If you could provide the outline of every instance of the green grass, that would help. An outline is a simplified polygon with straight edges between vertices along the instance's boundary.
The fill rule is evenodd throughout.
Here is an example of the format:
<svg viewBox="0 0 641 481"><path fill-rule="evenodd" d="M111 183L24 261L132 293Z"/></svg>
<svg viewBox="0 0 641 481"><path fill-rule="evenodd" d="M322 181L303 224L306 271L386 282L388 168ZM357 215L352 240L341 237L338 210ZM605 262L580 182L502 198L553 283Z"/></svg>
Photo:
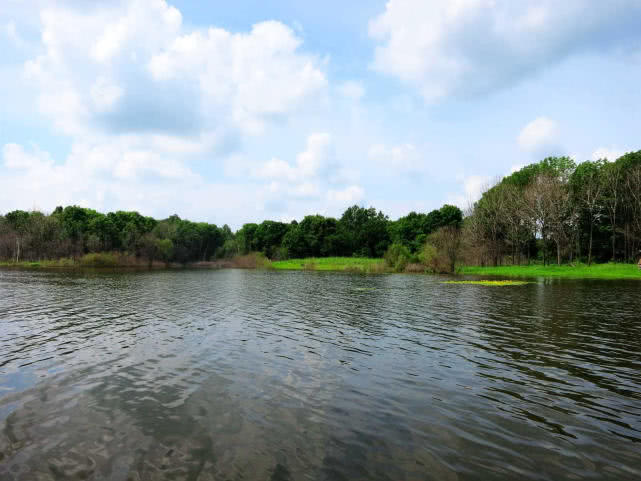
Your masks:
<svg viewBox="0 0 641 481"><path fill-rule="evenodd" d="M17 262L11 261L0 261L0 267L34 268L49 268L68 267L72 267L77 265L72 258L62 258L60 259L52 260L30 261L21 261Z"/></svg>
<svg viewBox="0 0 641 481"><path fill-rule="evenodd" d="M344 271L365 272L369 273L376 272L386 272L386 267L383 259L342 257L328 257L324 258L316 258L294 259L272 262L272 268L279 270L305 270L328 271Z"/></svg>
<svg viewBox="0 0 641 481"><path fill-rule="evenodd" d="M586 264L570 265L555 265L545 266L541 265L519 266L479 267L469 266L465 266L458 269L456 273L467 275L480 275L484 276L489 275L505 277L541 277L599 279L637 279L641 280L641 271L636 264L625 264L610 263L606 264L594 264L588 267Z"/></svg>
<svg viewBox="0 0 641 481"><path fill-rule="evenodd" d="M95 253L85 254L80 260L80 264L85 267L114 267L118 266L119 261L117 256L112 253L105 252L103 253Z"/></svg>
<svg viewBox="0 0 641 481"><path fill-rule="evenodd" d="M507 280L466 280L464 281L447 281L442 284L453 284L472 285L495 286L516 286L525 285L529 283L525 281Z"/></svg>

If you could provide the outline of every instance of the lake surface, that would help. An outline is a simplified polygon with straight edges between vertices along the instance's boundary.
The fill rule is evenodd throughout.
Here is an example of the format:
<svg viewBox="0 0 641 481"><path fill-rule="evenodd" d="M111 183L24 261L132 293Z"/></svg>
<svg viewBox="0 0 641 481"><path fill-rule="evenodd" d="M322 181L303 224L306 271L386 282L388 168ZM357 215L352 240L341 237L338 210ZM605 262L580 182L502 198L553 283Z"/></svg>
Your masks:
<svg viewBox="0 0 641 481"><path fill-rule="evenodd" d="M500 287L442 284L443 278L417 275L362 275L337 273L206 270L113 273L0 271L0 480L466 480L641 480L641 282L541 280L524 286Z"/></svg>

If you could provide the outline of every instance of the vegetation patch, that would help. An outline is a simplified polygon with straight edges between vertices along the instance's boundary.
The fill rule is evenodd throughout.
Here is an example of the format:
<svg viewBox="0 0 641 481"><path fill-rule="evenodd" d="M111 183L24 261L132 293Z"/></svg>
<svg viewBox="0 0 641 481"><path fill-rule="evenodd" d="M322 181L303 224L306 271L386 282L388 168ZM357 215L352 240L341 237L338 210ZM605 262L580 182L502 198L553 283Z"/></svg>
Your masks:
<svg viewBox="0 0 641 481"><path fill-rule="evenodd" d="M228 267L246 269L267 269L272 268L272 262L263 254L259 252L252 252L245 255L235 257L225 266Z"/></svg>
<svg viewBox="0 0 641 481"><path fill-rule="evenodd" d="M91 253L83 256L80 260L80 264L84 267L115 267L119 265L119 261L117 255L110 253Z"/></svg>
<svg viewBox="0 0 641 481"><path fill-rule="evenodd" d="M609 263L607 264L594 264L590 266L585 264L567 265L546 265L482 267L465 266L458 269L458 274L473 275L511 277L538 277L561 278L590 279L636 279L641 280L641 271L636 264Z"/></svg>
<svg viewBox="0 0 641 481"><path fill-rule="evenodd" d="M19 268L31 268L35 269L42 268L62 268L75 267L77 265L72 258L59 258L61 259L33 261L0 261L0 267Z"/></svg>
<svg viewBox="0 0 641 481"><path fill-rule="evenodd" d="M459 281L446 281L442 284L451 284L472 285L495 286L519 286L528 284L528 281L506 280L463 280Z"/></svg>
<svg viewBox="0 0 641 481"><path fill-rule="evenodd" d="M361 273L379 273L387 271L383 259L346 257L328 257L324 258L292 259L272 262L271 264L274 269L281 270L303 270L326 271L343 271Z"/></svg>

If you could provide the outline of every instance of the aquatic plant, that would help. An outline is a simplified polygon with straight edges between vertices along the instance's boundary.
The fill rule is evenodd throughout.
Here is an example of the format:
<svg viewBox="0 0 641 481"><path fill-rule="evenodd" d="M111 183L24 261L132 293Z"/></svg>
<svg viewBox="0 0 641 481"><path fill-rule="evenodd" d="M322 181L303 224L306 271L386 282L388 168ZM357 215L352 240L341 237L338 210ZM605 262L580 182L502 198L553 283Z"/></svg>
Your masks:
<svg viewBox="0 0 641 481"><path fill-rule="evenodd" d="M495 286L518 286L527 284L529 283L525 281L507 280L463 280L459 281L446 281L442 284L453 284L472 285Z"/></svg>

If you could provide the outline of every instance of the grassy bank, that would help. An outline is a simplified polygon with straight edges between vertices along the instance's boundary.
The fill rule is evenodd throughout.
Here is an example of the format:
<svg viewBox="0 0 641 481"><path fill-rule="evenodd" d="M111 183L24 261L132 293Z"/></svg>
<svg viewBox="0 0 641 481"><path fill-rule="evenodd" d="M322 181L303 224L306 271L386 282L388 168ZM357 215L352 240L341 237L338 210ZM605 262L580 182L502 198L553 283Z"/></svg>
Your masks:
<svg viewBox="0 0 641 481"><path fill-rule="evenodd" d="M641 280L641 271L636 264L621 264L610 263L606 264L594 264L590 266L584 264L572 265L563 265L559 266L555 265L545 266L541 265L485 267L465 266L458 269L456 273L467 275L497 276L508 277L539 277L601 279L637 279Z"/></svg>
<svg viewBox="0 0 641 481"><path fill-rule="evenodd" d="M7 268L39 269L74 268L141 268L150 266L149 261L145 259L118 253L102 252L104 253L90 253L77 258L64 258L49 260L27 261L0 261L0 267ZM153 261L151 267L159 268L168 266L165 262Z"/></svg>
<svg viewBox="0 0 641 481"><path fill-rule="evenodd" d="M69 258L61 258L63 259L32 261L21 261L17 262L13 261L0 261L0 267L11 268L65 268L74 267L78 264L73 259Z"/></svg>
<svg viewBox="0 0 641 481"><path fill-rule="evenodd" d="M364 272L369 273L386 272L386 267L383 259L367 258L337 257L328 257L326 258L317 258L295 259L280 261L275 261L271 263L271 267L278 270L302 270L333 271Z"/></svg>

